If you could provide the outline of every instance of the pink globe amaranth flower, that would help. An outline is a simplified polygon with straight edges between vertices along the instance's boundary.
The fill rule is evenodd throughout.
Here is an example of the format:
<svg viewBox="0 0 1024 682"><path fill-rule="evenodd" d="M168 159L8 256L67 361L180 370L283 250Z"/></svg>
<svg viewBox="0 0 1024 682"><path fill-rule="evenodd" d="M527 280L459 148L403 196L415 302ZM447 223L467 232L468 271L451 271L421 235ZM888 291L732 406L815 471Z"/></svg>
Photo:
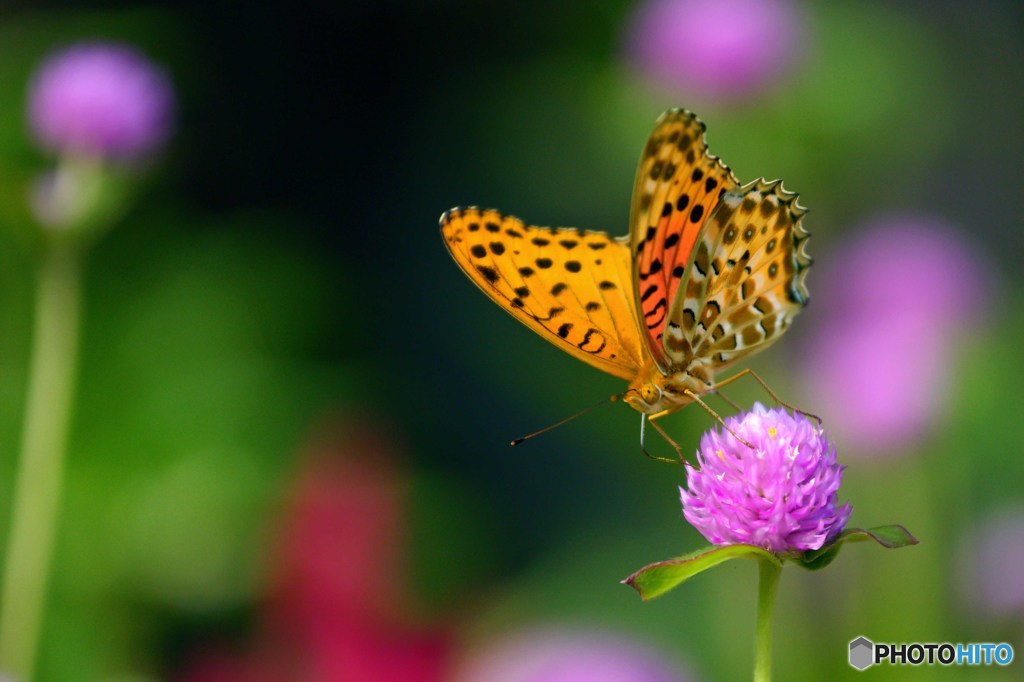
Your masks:
<svg viewBox="0 0 1024 682"><path fill-rule="evenodd" d="M467 659L453 678L458 682L627 682L684 682L694 679L653 650L629 639L611 633L549 628L527 634L513 635L497 640Z"/></svg>
<svg viewBox="0 0 1024 682"><path fill-rule="evenodd" d="M800 363L811 401L830 416L830 429L856 452L884 455L904 450L921 438L941 414L949 389L960 341L984 323L988 285L978 252L967 236L937 218L912 214L878 217L850 239L816 258L819 274L812 307L806 313L811 328Z"/></svg>
<svg viewBox="0 0 1024 682"><path fill-rule="evenodd" d="M803 23L798 8L786 0L647 0L638 4L627 26L625 40L626 59L640 75L672 91L714 98L727 98L748 95L764 90L789 69L795 61Z"/></svg>
<svg viewBox="0 0 1024 682"><path fill-rule="evenodd" d="M728 431L711 430L703 434L697 456L700 469L687 464L687 488L680 488L684 517L715 545L752 544L777 553L790 553L818 549L830 542L843 530L853 509L848 504L838 505L838 494L843 468L837 463L835 447L816 423L801 415L795 417L782 409L768 409L756 402L751 411L725 420L730 429L755 447L750 448Z"/></svg>
<svg viewBox="0 0 1024 682"><path fill-rule="evenodd" d="M55 53L47 58L32 78L28 96L28 120L34 136L46 150L57 153L70 153L125 160L146 156L161 147L170 134L173 124L175 97L169 78L164 72L133 47L114 43L81 43Z"/></svg>

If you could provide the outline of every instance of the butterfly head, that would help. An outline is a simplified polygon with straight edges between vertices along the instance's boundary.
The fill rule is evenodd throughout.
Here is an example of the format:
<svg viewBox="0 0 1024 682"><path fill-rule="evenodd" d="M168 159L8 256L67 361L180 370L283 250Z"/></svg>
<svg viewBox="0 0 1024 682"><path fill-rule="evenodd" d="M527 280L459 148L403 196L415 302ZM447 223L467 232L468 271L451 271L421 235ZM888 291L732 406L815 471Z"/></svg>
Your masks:
<svg viewBox="0 0 1024 682"><path fill-rule="evenodd" d="M654 414L662 411L678 403L665 385L666 376L656 373L651 376L637 379L623 395L623 400L637 411L647 414Z"/></svg>
<svg viewBox="0 0 1024 682"><path fill-rule="evenodd" d="M667 374L652 365L638 375L630 385L629 389L622 395L622 399L639 412L650 415L665 411L677 409L693 401L693 396L705 393L712 384L713 372L706 362L696 361L684 369L678 369Z"/></svg>

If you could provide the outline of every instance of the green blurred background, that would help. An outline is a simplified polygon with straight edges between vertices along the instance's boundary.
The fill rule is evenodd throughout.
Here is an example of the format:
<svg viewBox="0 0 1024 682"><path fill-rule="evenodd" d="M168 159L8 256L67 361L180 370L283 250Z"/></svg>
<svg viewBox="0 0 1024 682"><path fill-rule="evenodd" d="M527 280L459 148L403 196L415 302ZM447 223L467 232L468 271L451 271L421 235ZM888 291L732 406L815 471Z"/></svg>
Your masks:
<svg viewBox="0 0 1024 682"><path fill-rule="evenodd" d="M395 527L369 536L394 539L387 562L365 566L388 576L396 605L383 617L394 637L437 635L444 677L502 637L552 628L605 633L640 643L695 680L745 679L753 662L755 565L728 564L647 605L618 581L644 564L689 551L706 542L682 519L677 495L684 471L641 456L636 414L623 406L606 407L517 449L506 443L622 389L621 383L573 360L507 317L466 281L441 244L436 218L454 204L495 206L533 223L625 232L635 162L658 113L673 105L694 109L708 125L710 146L743 179L782 177L810 209L811 296L862 227L887 214L923 215L953 226L986 283L972 311L949 308L947 325L919 343L955 343L940 366L947 388L925 431L881 457L837 441L855 526L904 523L922 543L897 553L857 544L822 573L784 572L777 615L776 664L779 679L840 679L858 674L846 665L846 643L860 634L877 641L1008 641L1024 654L1024 559L1024 533L985 532L993 517L1024 525L1024 460L1017 438L1023 418L1022 194L1017 187L1024 146L1024 13L1015 2L798 2L792 62L766 89L724 97L648 81L630 64L628 26L640 3L618 0L585 3L385 2L306 6L266 3L18 4L0 18L0 175L5 203L0 268L0 500L9 501L23 409L36 253L17 216L27 182L48 164L27 137L23 102L28 79L44 54L81 39L134 43L171 73L180 99L177 132L135 206L93 250L88 261L82 364L39 673L46 680L226 680L277 637L273 604L289 598L276 587L302 477L324 461L361 462L394 483ZM780 394L814 412L805 362L832 303L817 297L784 341L751 363ZM336 562L358 565L368 542L355 521L343 519L318 536L337 546ZM874 669L878 678L1016 679L1011 669ZM688 409L670 419L669 430L689 450L711 423L702 410ZM916 344L889 344L881 328L866 374L917 354ZM1006 609L977 597L979 574L1006 581ZM751 385L729 396L747 405L765 396ZM334 496L360 495L343 470ZM209 650L230 663L197 672Z"/></svg>

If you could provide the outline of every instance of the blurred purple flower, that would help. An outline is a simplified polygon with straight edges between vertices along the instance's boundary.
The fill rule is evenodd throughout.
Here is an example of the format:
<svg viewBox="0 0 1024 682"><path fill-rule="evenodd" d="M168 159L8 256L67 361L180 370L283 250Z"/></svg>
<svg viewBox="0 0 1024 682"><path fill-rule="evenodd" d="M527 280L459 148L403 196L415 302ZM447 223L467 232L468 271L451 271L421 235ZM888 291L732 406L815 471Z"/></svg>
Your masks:
<svg viewBox="0 0 1024 682"><path fill-rule="evenodd" d="M700 469L687 465L687 489L680 488L684 517L715 545L748 543L779 553L819 549L842 531L852 511L849 504L839 505L837 492L842 479L842 467L838 465L834 446L816 424L802 415L795 417L781 409L768 409L756 402L751 411L725 420L729 428L752 445L753 450L728 431L711 430L703 434L697 456Z"/></svg>
<svg viewBox="0 0 1024 682"><path fill-rule="evenodd" d="M42 146L55 153L73 153L119 159L130 159L144 156L158 149L170 134L173 122L174 94L168 75L131 46L112 43L82 43L60 51L48 57L33 77L28 94L28 115L31 129Z"/></svg>
<svg viewBox="0 0 1024 682"><path fill-rule="evenodd" d="M945 224L923 216L897 216L881 219L850 241L832 250L837 256L831 265L827 255L818 259L821 276L809 317L816 320L802 364L812 403L830 416L830 430L861 452L886 453L908 446L923 434L941 410L959 337L982 322L986 288L979 257L967 240Z"/></svg>
<svg viewBox="0 0 1024 682"><path fill-rule="evenodd" d="M1024 508L1011 508L992 515L970 530L970 535L962 544L959 566L960 590L971 611L985 618L1024 617Z"/></svg>
<svg viewBox="0 0 1024 682"><path fill-rule="evenodd" d="M942 331L962 327L965 321L975 321L983 289L976 252L965 236L948 224L930 216L909 214L878 217L858 232L853 240L837 250L841 255L817 284L819 297L827 300L829 313L835 318L846 318L852 315L860 320L881 317L887 322L908 318L942 326Z"/></svg>
<svg viewBox="0 0 1024 682"><path fill-rule="evenodd" d="M625 40L626 58L639 73L658 84L678 92L713 98L726 98L749 95L765 89L788 70L795 60L803 23L798 9L788 0L646 0L638 4L627 26Z"/></svg>
<svg viewBox="0 0 1024 682"><path fill-rule="evenodd" d="M469 659L454 678L458 682L476 682L484 680L488 682L683 682L694 678L683 673L649 648L612 634L557 630L536 632L499 641Z"/></svg>

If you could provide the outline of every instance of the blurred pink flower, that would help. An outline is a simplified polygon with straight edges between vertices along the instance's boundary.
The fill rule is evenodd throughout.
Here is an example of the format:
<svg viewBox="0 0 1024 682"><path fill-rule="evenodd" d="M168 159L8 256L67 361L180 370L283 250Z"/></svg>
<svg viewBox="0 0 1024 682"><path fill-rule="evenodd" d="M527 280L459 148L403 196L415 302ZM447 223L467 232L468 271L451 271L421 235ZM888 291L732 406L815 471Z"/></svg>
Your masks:
<svg viewBox="0 0 1024 682"><path fill-rule="evenodd" d="M968 609L976 615L986 618L1024 618L1024 508L1010 508L991 515L969 530L969 534L961 544L958 567L959 589Z"/></svg>
<svg viewBox="0 0 1024 682"><path fill-rule="evenodd" d="M274 576L275 596L283 597L272 602L279 619L307 622L323 614L339 612L361 615L391 613L397 610L400 596L395 588L399 583L400 543L402 527L402 481L390 455L394 447L372 434L360 434L343 457L328 449L310 455L293 483L283 514L282 532L273 554L278 558Z"/></svg>
<svg viewBox="0 0 1024 682"><path fill-rule="evenodd" d="M113 43L81 43L53 54L47 58L33 77L28 94L29 123L37 139L46 149L58 153L69 152L103 157L125 159L143 156L158 149L170 134L173 119L174 93L168 76L132 46Z"/></svg>
<svg viewBox="0 0 1024 682"><path fill-rule="evenodd" d="M533 632L496 641L464 662L455 677L456 682L685 682L693 679L648 647L614 634L564 630Z"/></svg>
<svg viewBox="0 0 1024 682"><path fill-rule="evenodd" d="M644 0L637 5L627 25L625 39L626 59L643 77L679 95L714 98L730 98L754 94L767 88L788 71L795 61L801 42L803 20L797 7L788 0Z"/></svg>
<svg viewBox="0 0 1024 682"><path fill-rule="evenodd" d="M310 682L401 680L432 682L444 679L452 649L449 628L439 624L413 625L412 608L402 591L401 552L403 478L394 460L395 446L377 434L386 432L381 428L345 432L332 447L317 449L306 458L287 498L279 528L269 589L251 644L234 653L212 646L198 651L181 677L182 682L223 682L299 680Z"/></svg>
<svg viewBox="0 0 1024 682"><path fill-rule="evenodd" d="M959 341L983 323L987 288L980 257L966 236L932 217L910 215L881 218L817 259L812 306L806 315L812 326L800 364L814 410L824 416L833 435L846 445L846 452L884 454L905 448L918 441L941 414L956 363Z"/></svg>

